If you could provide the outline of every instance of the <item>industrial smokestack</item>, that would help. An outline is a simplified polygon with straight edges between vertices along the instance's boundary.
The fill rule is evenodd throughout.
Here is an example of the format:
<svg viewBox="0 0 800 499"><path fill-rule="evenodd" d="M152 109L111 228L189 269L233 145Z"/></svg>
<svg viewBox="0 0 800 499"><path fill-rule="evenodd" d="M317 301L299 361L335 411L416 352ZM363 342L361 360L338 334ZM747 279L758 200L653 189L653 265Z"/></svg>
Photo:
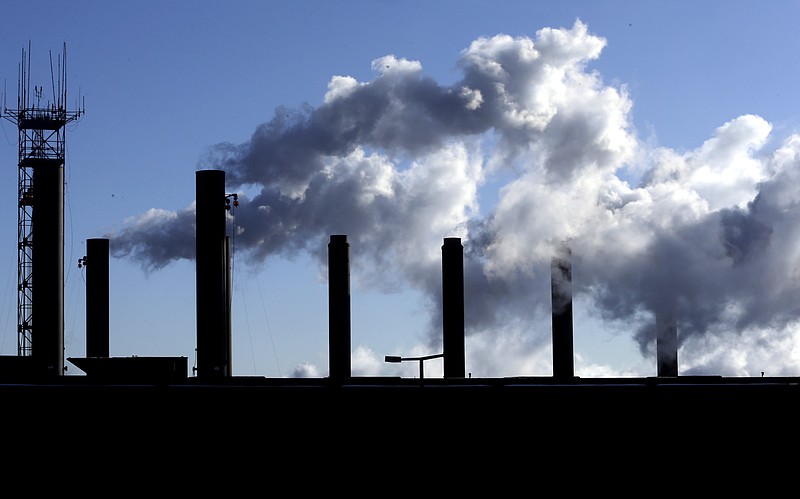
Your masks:
<svg viewBox="0 0 800 499"><path fill-rule="evenodd" d="M442 282L443 330L444 378L465 378L465 337L463 248L460 238L452 238L445 238L442 247Z"/></svg>
<svg viewBox="0 0 800 499"><path fill-rule="evenodd" d="M656 313L657 345L657 377L678 377L678 351L677 328L674 306L669 309Z"/></svg>
<svg viewBox="0 0 800 499"><path fill-rule="evenodd" d="M573 325L571 249L563 244L551 261L552 338L553 362L553 377L558 378L574 378Z"/></svg>
<svg viewBox="0 0 800 499"><path fill-rule="evenodd" d="M331 235L328 247L329 299L329 378L340 381L351 377L351 315L350 292L349 245L346 235Z"/></svg>
<svg viewBox="0 0 800 499"><path fill-rule="evenodd" d="M86 357L109 357L109 240L104 238L96 238L87 240L87 253L82 263L86 268Z"/></svg>
<svg viewBox="0 0 800 499"><path fill-rule="evenodd" d="M227 339L227 371L230 376L233 372L232 360L233 358L232 351L232 295L233 291L232 246L231 238L226 235L225 240L224 262L225 268L225 300L226 304L225 315L225 335Z"/></svg>
<svg viewBox="0 0 800 499"><path fill-rule="evenodd" d="M328 264L329 272L329 375L331 379L343 380L351 376L351 315L350 292L349 245L346 235L331 235L329 245L329 260Z"/></svg>
<svg viewBox="0 0 800 499"><path fill-rule="evenodd" d="M196 278L197 334L197 376L201 378L214 379L230 376L230 345L228 321L227 284L228 276L226 260L225 224L226 220L225 183L225 172L221 170L201 170L196 172Z"/></svg>
<svg viewBox="0 0 800 499"><path fill-rule="evenodd" d="M62 376L64 369L64 245L63 215L64 193L64 169L63 162L56 160L42 160L33 166L33 184L35 188L33 199L33 215L31 220L32 248L32 297L32 356L37 367L47 376Z"/></svg>

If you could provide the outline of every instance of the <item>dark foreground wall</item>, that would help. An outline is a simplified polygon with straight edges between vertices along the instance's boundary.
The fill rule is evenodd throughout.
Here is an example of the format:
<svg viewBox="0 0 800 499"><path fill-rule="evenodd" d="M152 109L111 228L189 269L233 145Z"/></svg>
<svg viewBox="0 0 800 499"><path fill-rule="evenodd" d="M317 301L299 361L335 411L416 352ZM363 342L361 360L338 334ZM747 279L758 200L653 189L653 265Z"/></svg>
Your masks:
<svg viewBox="0 0 800 499"><path fill-rule="evenodd" d="M60 384L0 384L5 418L29 421L44 420L34 427L39 437L62 433L65 427L89 439L128 439L137 435L158 442L160 438L198 440L212 446L231 441L274 439L277 434L299 443L356 445L415 441L454 442L468 437L471 441L535 438L545 440L624 441L635 436L647 442L678 436L683 440L701 434L704 441L733 434L739 439L757 435L761 438L778 430L795 432L800 389L795 378L726 379L722 378L630 379L575 380L571 383L557 383L549 378L475 379L452 381L437 379L426 380L390 378L353 378L345 384L329 383L327 379L290 379L232 378L229 382L209 385L190 377L185 383L107 385L91 383L83 377L65 377Z"/></svg>
<svg viewBox="0 0 800 499"><path fill-rule="evenodd" d="M64 384L1 385L4 470L10 478L33 472L35 483L85 490L100 484L109 495L136 489L147 495L216 490L225 497L241 497L255 493L299 496L338 495L361 497L394 497L416 490L428 497L471 496L512 497L524 492L580 491L617 497L676 495L695 488L732 491L750 487L771 498L795 481L793 453L798 446L796 407L800 393L796 378L767 378L736 380L696 379L573 380L570 384L557 384L550 378L430 380L383 378L354 378L343 384L328 384L326 379L291 379L233 378L227 383L200 385L196 377L176 384L93 384L79 376L64 376Z"/></svg>

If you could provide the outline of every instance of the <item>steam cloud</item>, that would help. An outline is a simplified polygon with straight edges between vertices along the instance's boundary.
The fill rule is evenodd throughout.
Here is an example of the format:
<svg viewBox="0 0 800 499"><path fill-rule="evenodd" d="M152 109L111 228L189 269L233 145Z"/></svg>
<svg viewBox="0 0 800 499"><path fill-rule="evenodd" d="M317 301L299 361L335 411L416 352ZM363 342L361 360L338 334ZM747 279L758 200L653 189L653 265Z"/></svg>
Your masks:
<svg viewBox="0 0 800 499"><path fill-rule="evenodd" d="M541 374L550 361L550 258L564 241L572 249L574 302L587 304L601 319L626 326L645 358L655 359L655 314L670 306L677 316L681 373L754 376L768 364L771 375L796 374L800 296L800 135L792 135L768 149L772 125L757 115L743 115L722 124L700 148L684 153L648 146L638 138L630 122L632 103L624 87L611 87L586 66L599 57L606 42L577 20L571 29L541 29L534 39L501 35L476 40L460 54L461 81L444 87L423 74L421 63L389 55L373 61L374 79L364 83L347 76L333 76L321 106L296 110L281 108L243 144L217 144L201 164L225 170L228 191L239 190L241 205L236 211L237 251L245 251L254 265L272 256L309 252L325 264L329 234L348 234L354 275L362 286L411 285L429 296L431 346L441 340L441 239L461 236L465 249L466 324L472 365L479 366L483 376ZM194 255L194 205L178 213L152 209L109 237L113 256L134 258L150 270Z"/></svg>

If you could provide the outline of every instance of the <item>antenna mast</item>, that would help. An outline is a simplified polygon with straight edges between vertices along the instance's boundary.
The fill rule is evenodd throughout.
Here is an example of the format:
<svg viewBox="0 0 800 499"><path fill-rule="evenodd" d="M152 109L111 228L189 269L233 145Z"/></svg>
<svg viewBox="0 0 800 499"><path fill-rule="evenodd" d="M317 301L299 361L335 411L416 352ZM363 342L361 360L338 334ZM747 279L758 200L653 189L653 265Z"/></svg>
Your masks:
<svg viewBox="0 0 800 499"><path fill-rule="evenodd" d="M84 108L67 112L66 43L54 69L51 53L50 69L52 96L47 98L43 86L34 86L31 94L30 41L27 52L23 47L19 70L16 109L7 109L5 94L0 116L18 126L18 325L18 355L38 357L37 364L52 374L61 375L64 369L63 350L64 325L63 320L63 202L66 125L82 116ZM34 307L34 295L38 301Z"/></svg>

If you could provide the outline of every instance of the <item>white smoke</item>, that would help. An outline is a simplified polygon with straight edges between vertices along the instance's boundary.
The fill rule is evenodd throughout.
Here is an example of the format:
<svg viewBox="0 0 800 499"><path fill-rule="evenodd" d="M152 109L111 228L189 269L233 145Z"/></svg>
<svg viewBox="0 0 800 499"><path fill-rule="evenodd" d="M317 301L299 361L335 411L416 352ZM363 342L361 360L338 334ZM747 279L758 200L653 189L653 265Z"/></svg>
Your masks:
<svg viewBox="0 0 800 499"><path fill-rule="evenodd" d="M751 115L733 117L696 150L681 153L663 147L652 149L638 139L631 123L632 102L625 88L608 85L588 65L600 56L606 42L578 20L570 29L541 29L534 38L501 35L476 40L460 54L461 81L443 87L424 74L422 63L388 55L372 62L375 78L362 83L349 76L334 76L319 108L280 109L244 143L214 145L203 163L226 171L227 189L240 191L237 244L254 265L272 256L310 252L324 265L329 234L347 234L352 250L352 268L361 285L379 288L406 284L424 292L430 299L430 343L440 342L441 246L443 237L461 237L465 248L465 288L468 365L484 376L550 374L550 258L563 241L572 248L574 301L596 311L602 320L627 325L644 356L655 363L655 314L670 305L677 316L680 374L758 375L768 364L771 375L797 374L800 297L798 258L800 136L792 135L770 151L772 127L764 118ZM133 258L152 271L181 258L194 257L193 204L180 213L149 212L109 237L113 256ZM357 346L357 372L379 369L366 347ZM497 204L480 206L479 194L496 187ZM578 373L609 374L603 367L578 364ZM318 372L313 365L296 372Z"/></svg>

